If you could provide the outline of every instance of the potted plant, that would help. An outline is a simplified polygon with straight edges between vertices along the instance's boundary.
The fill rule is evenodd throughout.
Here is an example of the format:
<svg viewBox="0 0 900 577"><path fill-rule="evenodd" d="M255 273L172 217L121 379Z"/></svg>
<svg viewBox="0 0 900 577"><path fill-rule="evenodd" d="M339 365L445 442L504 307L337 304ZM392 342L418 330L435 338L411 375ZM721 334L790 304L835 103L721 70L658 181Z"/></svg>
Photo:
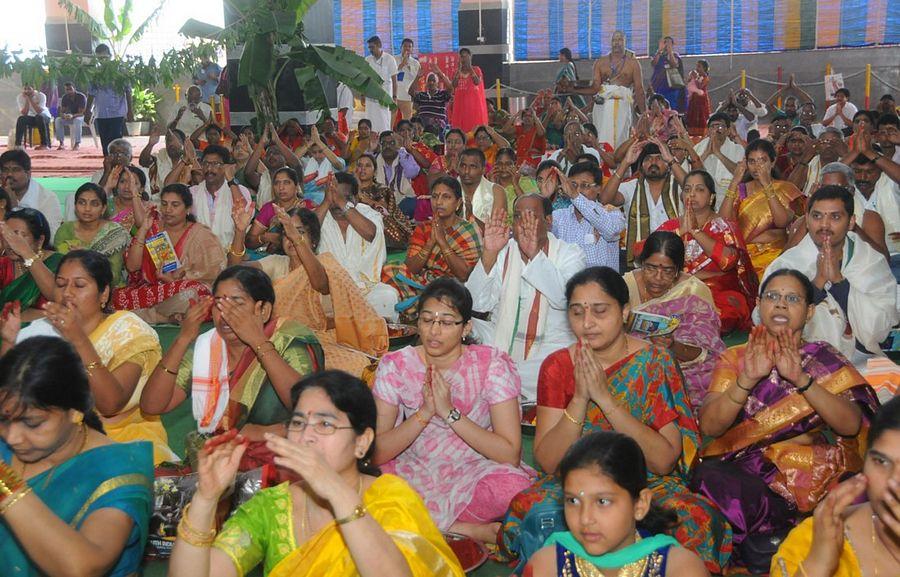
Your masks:
<svg viewBox="0 0 900 577"><path fill-rule="evenodd" d="M132 93L132 109L134 121L126 123L127 131L130 136L145 135L149 134L150 130L150 126L156 115L156 107L161 98L159 97L149 89L137 87Z"/></svg>

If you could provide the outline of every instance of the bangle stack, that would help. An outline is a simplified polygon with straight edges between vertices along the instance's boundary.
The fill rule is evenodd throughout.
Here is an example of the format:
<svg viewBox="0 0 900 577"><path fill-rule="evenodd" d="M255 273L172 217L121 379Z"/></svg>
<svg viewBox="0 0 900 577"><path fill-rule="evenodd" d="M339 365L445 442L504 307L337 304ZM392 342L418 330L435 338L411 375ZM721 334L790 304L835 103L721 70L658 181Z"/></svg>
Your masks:
<svg viewBox="0 0 900 577"><path fill-rule="evenodd" d="M238 257L242 257L246 254L247 250L245 245L242 251L240 252L236 252L232 249L234 248L229 248L228 253L234 256Z"/></svg>
<svg viewBox="0 0 900 577"><path fill-rule="evenodd" d="M22 498L32 491L23 478L11 467L4 462L0 461L0 516L4 515L10 508Z"/></svg>
<svg viewBox="0 0 900 577"><path fill-rule="evenodd" d="M93 378L93 370L102 365L101 361L93 361L89 363L84 367L89 378Z"/></svg>
<svg viewBox="0 0 900 577"><path fill-rule="evenodd" d="M200 531L191 526L187 519L190 506L188 503L183 512L182 516L177 528L177 537L189 544L196 547L203 548L209 547L214 543L217 532L214 527L208 531Z"/></svg>

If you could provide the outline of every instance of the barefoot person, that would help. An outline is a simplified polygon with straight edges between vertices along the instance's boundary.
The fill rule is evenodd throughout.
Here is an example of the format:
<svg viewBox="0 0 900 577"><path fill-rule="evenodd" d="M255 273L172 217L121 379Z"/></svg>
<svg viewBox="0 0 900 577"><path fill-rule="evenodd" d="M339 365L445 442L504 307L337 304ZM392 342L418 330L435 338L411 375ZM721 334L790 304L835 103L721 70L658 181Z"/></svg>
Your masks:
<svg viewBox="0 0 900 577"><path fill-rule="evenodd" d="M598 141L610 143L614 149L627 139L632 123L635 103L642 114L646 108L646 103L641 68L633 53L626 49L626 38L623 31L615 31L612 36L610 53L595 62L593 70L593 82L590 87L576 89L576 93L594 95L593 123L598 129Z"/></svg>

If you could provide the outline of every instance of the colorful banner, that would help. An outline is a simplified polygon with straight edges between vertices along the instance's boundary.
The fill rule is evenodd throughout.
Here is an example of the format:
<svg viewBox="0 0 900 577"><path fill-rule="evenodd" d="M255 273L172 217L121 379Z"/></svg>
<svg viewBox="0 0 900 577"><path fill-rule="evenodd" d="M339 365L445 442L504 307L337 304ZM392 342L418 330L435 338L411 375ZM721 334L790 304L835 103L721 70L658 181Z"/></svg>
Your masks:
<svg viewBox="0 0 900 577"><path fill-rule="evenodd" d="M385 51L398 55L403 38L411 38L415 44L415 52L422 54L455 51L459 49L458 18L460 0L333 0L334 43L367 56L366 40L375 34L381 38Z"/></svg>
<svg viewBox="0 0 900 577"><path fill-rule="evenodd" d="M514 53L515 60L556 60L560 48L568 47L576 58L595 58L609 51L610 36L616 29L626 33L628 48L640 56L655 52L660 38L670 35L675 41L676 51L683 55L763 52L900 43L900 0L633 0L509 0L512 9Z"/></svg>

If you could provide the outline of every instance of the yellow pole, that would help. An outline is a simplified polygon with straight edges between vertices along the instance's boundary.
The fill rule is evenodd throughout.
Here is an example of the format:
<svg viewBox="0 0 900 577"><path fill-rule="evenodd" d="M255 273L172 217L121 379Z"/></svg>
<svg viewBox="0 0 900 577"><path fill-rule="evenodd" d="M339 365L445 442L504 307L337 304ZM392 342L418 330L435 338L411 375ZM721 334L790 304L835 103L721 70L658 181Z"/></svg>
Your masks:
<svg viewBox="0 0 900 577"><path fill-rule="evenodd" d="M826 75L831 75L832 73L832 67L831 63L827 63L826 66Z"/></svg>
<svg viewBox="0 0 900 577"><path fill-rule="evenodd" d="M871 65L869 62L866 66L865 92L865 108L868 109L870 101L871 79Z"/></svg>
<svg viewBox="0 0 900 577"><path fill-rule="evenodd" d="M175 83L177 84L174 84L173 88L175 95L175 101L176 103L180 101L180 92L181 88L180 84Z"/></svg>
<svg viewBox="0 0 900 577"><path fill-rule="evenodd" d="M497 111L501 111L501 83L499 78L496 78L495 89L496 107Z"/></svg>
<svg viewBox="0 0 900 577"><path fill-rule="evenodd" d="M741 89L745 89L746 87L746 70L742 68L741 73L741 79L740 86L741 84Z"/></svg>

